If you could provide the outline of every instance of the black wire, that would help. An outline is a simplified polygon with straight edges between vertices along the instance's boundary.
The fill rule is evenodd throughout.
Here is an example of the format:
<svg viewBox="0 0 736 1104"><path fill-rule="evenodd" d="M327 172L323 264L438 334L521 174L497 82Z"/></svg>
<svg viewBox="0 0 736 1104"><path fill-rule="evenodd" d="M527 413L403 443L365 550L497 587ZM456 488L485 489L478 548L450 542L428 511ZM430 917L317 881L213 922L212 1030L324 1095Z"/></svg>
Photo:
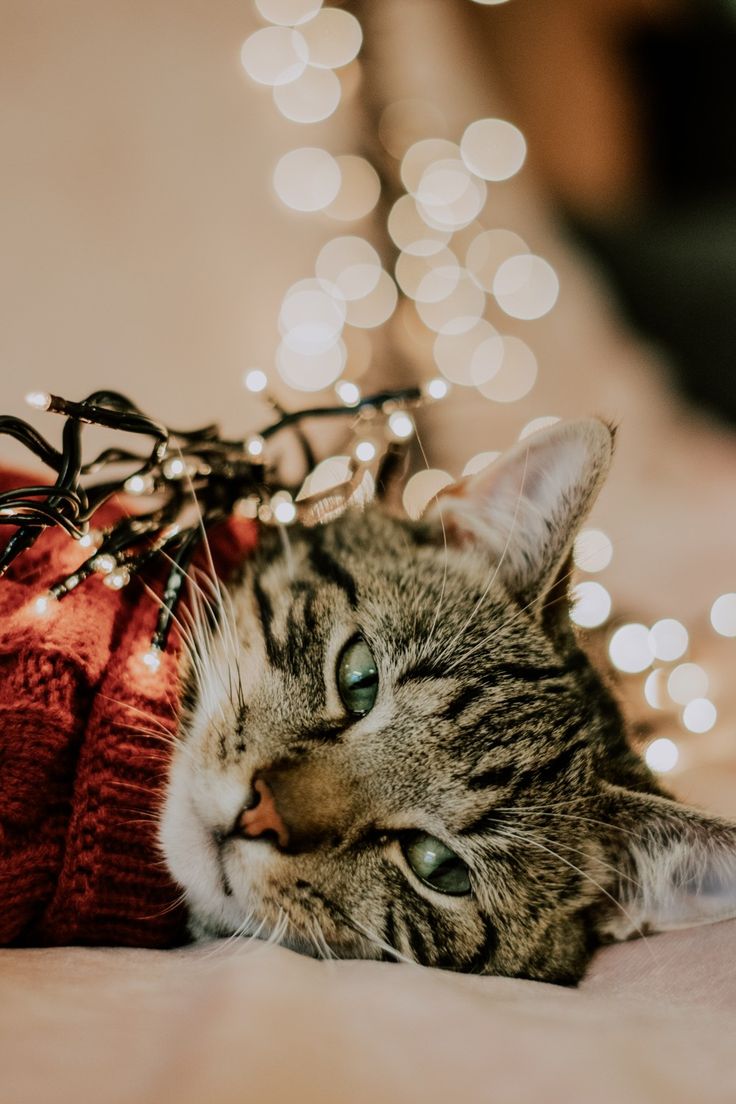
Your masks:
<svg viewBox="0 0 736 1104"><path fill-rule="evenodd" d="M164 650L182 597L189 566L209 527L231 514L237 500L254 494L261 498L269 492L274 473L262 460L248 456L246 441L222 439L217 425L209 424L193 430L174 430L145 415L132 401L117 391L99 390L77 403L51 394L45 409L65 417L60 451L48 443L36 429L20 418L0 415L0 434L15 438L57 476L52 485L32 485L0 493L0 524L18 526L0 553L0 578L21 553L31 547L45 528L58 526L77 539L86 533L97 510L114 495L123 492L130 477L139 476L151 482L141 500L152 497L156 505L147 512L120 519L105 531L98 549L73 573L50 588L59 599L99 569L99 556L111 555L117 565L135 574L163 550L174 549L151 647ZM315 467L315 457L301 424L311 418L344 417L379 409L387 413L388 404L404 405L419 402L422 392L414 387L364 397L354 405L324 406L289 412L274 404L278 419L260 434L267 440L286 428L294 431L300 444L307 473ZM120 447L108 447L86 464L82 457L82 427L88 423L152 439L150 452L142 454ZM168 535L167 527L178 520L193 496L203 520L195 526ZM81 479L117 463L125 466L125 475L84 486ZM399 450L390 449L379 469L379 484L388 483ZM184 478L178 479L166 473L166 461L180 456L185 465Z"/></svg>

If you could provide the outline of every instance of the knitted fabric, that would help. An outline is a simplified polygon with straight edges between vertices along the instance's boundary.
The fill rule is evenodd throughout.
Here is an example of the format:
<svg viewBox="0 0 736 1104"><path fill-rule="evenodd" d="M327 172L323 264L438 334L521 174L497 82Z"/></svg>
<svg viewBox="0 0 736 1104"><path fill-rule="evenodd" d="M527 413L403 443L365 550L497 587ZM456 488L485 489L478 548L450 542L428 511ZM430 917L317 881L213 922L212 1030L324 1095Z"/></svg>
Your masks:
<svg viewBox="0 0 736 1104"><path fill-rule="evenodd" d="M35 599L84 560L84 551L62 531L49 531L17 559L0 585L0 944L53 945L73 943L167 947L185 939L184 916L179 890L169 878L156 839L156 822L176 725L178 694L177 642L154 673L141 662L155 626L158 607L137 578L119 592L105 585L99 575L86 581L42 616L34 610ZM219 534L217 564L221 575L255 546L256 528L251 522L232 522ZM120 507L108 505L95 518L96 525L107 525L121 514ZM24 478L0 473L0 491L24 484Z"/></svg>

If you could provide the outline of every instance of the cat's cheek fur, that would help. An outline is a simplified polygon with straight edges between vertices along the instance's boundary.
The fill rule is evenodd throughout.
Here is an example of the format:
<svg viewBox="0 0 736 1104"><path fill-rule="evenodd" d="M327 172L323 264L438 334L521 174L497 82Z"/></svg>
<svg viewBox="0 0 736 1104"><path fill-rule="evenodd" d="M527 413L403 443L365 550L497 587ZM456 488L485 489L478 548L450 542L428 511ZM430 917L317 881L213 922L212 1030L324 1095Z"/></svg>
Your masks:
<svg viewBox="0 0 736 1104"><path fill-rule="evenodd" d="M195 792L197 776L189 767L185 753L180 751L172 765L159 832L159 842L171 874L184 889L187 906L200 936L231 932L242 923L243 908L225 893L219 855L213 832L216 826L199 812L201 807L207 808L207 794ZM209 801L210 811L218 807L219 801ZM209 782L207 790L216 788Z"/></svg>

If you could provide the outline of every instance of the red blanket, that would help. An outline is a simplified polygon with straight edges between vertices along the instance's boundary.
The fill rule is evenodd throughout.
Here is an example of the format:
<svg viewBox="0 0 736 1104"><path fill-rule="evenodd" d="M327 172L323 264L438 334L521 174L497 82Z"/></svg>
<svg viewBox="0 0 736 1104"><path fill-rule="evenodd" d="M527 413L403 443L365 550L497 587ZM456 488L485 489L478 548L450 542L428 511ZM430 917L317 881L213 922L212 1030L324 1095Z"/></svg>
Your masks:
<svg viewBox="0 0 736 1104"><path fill-rule="evenodd" d="M52 584L73 571L88 554L62 532L45 532L32 549L19 557L0 584L0 945L88 943L166 947L184 939L184 915L178 890L168 876L156 840L155 824L176 724L178 693L176 642L156 673L141 662L155 625L158 607L136 579L119 592L106 587L99 576L89 579L43 615L36 612L36 599ZM219 541L221 573L255 546L254 523L231 523ZM120 507L108 504L95 522L106 525L121 513ZM23 477L0 474L0 491L22 484Z"/></svg>

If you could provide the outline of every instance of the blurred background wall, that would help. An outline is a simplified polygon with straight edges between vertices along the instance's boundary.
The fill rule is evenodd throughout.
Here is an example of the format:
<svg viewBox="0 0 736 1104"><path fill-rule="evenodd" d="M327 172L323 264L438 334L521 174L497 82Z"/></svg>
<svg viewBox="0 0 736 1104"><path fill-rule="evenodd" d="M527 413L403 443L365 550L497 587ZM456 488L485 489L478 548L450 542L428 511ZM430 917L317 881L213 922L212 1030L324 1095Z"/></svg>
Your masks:
<svg viewBox="0 0 736 1104"><path fill-rule="evenodd" d="M523 167L488 183L488 199L470 224L447 236L461 265L486 228L518 235L524 249L545 259L559 282L559 296L543 310L524 317L503 312L488 283L484 318L533 356L537 377L512 403L461 383L419 423L429 463L457 477L477 453L503 449L537 418L600 414L620 424L616 468L593 519L612 540L615 554L601 579L614 601L610 624L677 618L689 628L689 658L705 664L720 716L708 752L713 763L733 762L732 644L712 632L709 613L716 597L736 590L736 461L733 347L736 270L734 103L736 12L727 0L373 0L341 5L360 21L364 40L357 59L335 65L338 99L320 122L294 121L315 90L296 98L297 109L278 108L277 90L248 76L240 49L291 5L320 8L317 0L0 0L0 411L22 413L24 393L38 387L76 399L101 386L115 386L173 425L220 419L228 434L243 435L269 417L263 398L242 386L248 370L263 370L273 394L291 408L335 394L291 386L277 369L282 305L295 282L313 277L321 248L338 235L373 243L388 274L406 289L386 220L406 191L402 172L409 149L425 139L457 145L474 121L501 118L520 130L527 151ZM343 376L365 388L437 376L437 329L423 324L422 305L405 292L385 325L346 325ZM339 198L310 213L295 209L277 195L273 175L283 155L304 147L330 152L344 168ZM664 714L647 713L645 724L683 734L671 701ZM348 158L356 187L376 194L350 213ZM18 463L23 453L0 439L0 455ZM318 430L318 450L329 452L336 438ZM632 685L640 703L651 662ZM27 415L48 434L49 415ZM682 762L698 750L686 737ZM296 172L290 184L309 186Z"/></svg>

